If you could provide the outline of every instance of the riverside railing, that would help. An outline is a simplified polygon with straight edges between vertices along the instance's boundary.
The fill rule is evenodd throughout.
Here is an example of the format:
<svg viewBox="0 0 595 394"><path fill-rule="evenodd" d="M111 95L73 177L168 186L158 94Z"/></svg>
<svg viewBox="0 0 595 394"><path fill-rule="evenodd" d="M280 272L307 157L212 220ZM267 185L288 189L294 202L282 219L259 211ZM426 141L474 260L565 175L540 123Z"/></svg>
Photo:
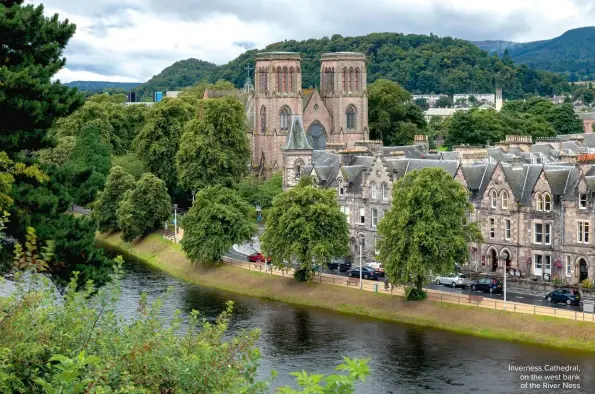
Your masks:
<svg viewBox="0 0 595 394"><path fill-rule="evenodd" d="M595 322L595 314L549 307L526 304L508 301L496 300L476 295L462 295L438 291L431 289L426 289L429 300L440 302L511 312L554 317L587 322ZM327 284L372 292L383 293L388 295L405 296L405 290L404 286L390 286L386 290L383 283L365 280L360 285L359 278L352 278L323 273L319 273L311 281L323 284ZM252 271L270 274L277 276L293 278L293 269L280 269L261 263L246 262L226 257L222 260L228 264Z"/></svg>

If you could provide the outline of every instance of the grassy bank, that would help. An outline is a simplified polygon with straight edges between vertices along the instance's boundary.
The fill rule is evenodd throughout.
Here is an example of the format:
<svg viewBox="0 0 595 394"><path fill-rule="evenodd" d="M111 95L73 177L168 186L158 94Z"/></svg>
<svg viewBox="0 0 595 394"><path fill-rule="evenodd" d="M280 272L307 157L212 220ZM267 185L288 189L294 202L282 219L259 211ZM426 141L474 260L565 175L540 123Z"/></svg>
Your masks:
<svg viewBox="0 0 595 394"><path fill-rule="evenodd" d="M309 284L297 283L291 278L278 277L226 265L214 269L191 265L179 246L165 240L160 235L152 235L136 243L123 243L118 233L110 236L97 235L97 245L118 249L140 259L181 279L206 286L240 294L301 305L329 309L344 313L362 315L392 321L430 327L474 336L561 348L595 353L595 324L543 316L538 316L429 301L417 302L407 302L401 297L380 293L367 292L330 285L313 283Z"/></svg>

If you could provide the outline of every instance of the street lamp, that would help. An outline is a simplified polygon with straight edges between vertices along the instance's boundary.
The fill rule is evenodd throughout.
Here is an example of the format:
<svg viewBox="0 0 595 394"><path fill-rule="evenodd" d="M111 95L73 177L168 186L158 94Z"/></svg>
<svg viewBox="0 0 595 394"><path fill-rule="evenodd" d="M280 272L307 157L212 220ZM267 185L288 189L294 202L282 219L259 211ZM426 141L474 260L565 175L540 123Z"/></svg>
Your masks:
<svg viewBox="0 0 595 394"><path fill-rule="evenodd" d="M172 205L174 206L174 242L177 243L177 209L178 205L176 204Z"/></svg>
<svg viewBox="0 0 595 394"><path fill-rule="evenodd" d="M508 255L502 252L499 256L499 260L500 260L503 267L503 274L504 278L503 283L503 292L504 306L504 310L506 310L506 280L507 282L506 262L508 259Z"/></svg>
<svg viewBox="0 0 595 394"><path fill-rule="evenodd" d="M365 239L363 234L360 234L359 238L360 254L360 289L364 288L363 287L362 274L362 264L363 250L363 246Z"/></svg>
<svg viewBox="0 0 595 394"><path fill-rule="evenodd" d="M194 205L195 200L195 196L196 192L194 191L192 191L192 204Z"/></svg>

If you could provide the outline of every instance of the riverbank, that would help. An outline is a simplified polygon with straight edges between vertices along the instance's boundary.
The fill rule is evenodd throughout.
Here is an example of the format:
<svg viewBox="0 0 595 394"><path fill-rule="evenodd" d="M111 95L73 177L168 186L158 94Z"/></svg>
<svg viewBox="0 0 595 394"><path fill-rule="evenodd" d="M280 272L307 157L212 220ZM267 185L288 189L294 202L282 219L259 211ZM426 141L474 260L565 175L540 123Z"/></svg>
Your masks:
<svg viewBox="0 0 595 394"><path fill-rule="evenodd" d="M297 283L291 278L282 278L227 265L214 268L206 268L190 264L179 246L165 240L156 234L134 243L123 243L118 233L110 236L98 235L96 239L99 246L118 250L132 258L137 258L178 278L205 286L250 296L300 305L329 309L344 313L360 315L386 320L435 328L475 336L595 353L595 324L541 316L537 316L429 301L417 302L406 302L403 298L380 293L365 292L331 285L313 283L309 284Z"/></svg>

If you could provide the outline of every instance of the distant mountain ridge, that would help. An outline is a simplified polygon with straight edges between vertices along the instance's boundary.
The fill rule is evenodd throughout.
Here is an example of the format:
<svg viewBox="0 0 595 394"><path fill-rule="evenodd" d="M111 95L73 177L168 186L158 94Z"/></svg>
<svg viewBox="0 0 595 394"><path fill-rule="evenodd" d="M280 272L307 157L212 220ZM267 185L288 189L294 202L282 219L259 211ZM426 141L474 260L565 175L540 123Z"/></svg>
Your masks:
<svg viewBox="0 0 595 394"><path fill-rule="evenodd" d="M79 90L84 92L95 93L103 92L109 89L114 89L131 90L137 87L143 83L137 82L121 82L99 81L73 81L63 84L69 87L76 88Z"/></svg>
<svg viewBox="0 0 595 394"><path fill-rule="evenodd" d="M552 39L525 43L518 43L506 41L476 41L472 43L491 53L497 53L501 56L507 48L511 59L518 63L525 64L532 68L550 71L565 74L571 82L582 80L595 80L595 26L569 30L560 36Z"/></svg>

